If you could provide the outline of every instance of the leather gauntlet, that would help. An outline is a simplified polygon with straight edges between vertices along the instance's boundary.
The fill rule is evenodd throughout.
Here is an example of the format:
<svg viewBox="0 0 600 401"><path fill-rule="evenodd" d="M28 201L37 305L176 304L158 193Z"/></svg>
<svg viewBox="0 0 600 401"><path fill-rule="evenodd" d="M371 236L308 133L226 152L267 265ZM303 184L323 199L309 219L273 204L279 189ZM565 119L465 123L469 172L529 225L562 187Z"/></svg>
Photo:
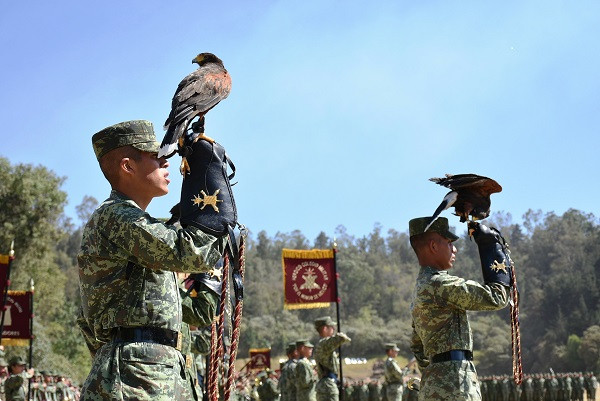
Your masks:
<svg viewBox="0 0 600 401"><path fill-rule="evenodd" d="M186 146L179 151L186 158L189 165L190 172L184 176L181 193L180 206L180 221L183 226L192 225L198 227L204 232L216 236L222 236L228 233L228 227L234 227L237 222L237 212L230 182L235 172L235 167L228 158L223 147L217 143L201 139L190 146ZM227 171L228 165L232 170L232 174L228 175Z"/></svg>
<svg viewBox="0 0 600 401"><path fill-rule="evenodd" d="M511 285L511 275L512 263L506 242L497 229L488 227L482 224L471 221L468 224L469 228L469 232L473 237L478 246L484 281L486 283L498 283L510 287Z"/></svg>

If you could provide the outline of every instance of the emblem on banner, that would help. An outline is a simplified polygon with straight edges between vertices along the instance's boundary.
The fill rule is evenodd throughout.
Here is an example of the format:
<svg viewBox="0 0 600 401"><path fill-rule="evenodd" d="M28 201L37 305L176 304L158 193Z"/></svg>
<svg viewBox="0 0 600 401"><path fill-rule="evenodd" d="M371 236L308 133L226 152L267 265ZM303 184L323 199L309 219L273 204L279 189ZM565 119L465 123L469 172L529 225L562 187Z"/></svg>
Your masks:
<svg viewBox="0 0 600 401"><path fill-rule="evenodd" d="M292 287L297 296L304 301L313 301L321 299L327 290L328 289L329 275L327 269L316 261L312 260L313 261L305 261L297 265L292 272L291 279L293 283Z"/></svg>

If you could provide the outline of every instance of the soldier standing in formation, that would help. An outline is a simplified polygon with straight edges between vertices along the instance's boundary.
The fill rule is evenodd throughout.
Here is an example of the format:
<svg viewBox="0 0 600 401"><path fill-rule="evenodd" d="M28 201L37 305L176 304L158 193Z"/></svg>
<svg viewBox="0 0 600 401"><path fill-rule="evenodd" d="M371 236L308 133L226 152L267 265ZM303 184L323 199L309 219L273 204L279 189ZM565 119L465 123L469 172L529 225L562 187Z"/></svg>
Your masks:
<svg viewBox="0 0 600 401"><path fill-rule="evenodd" d="M293 342L288 344L286 351L288 358L282 366L279 381L279 389L281 396L281 401L296 401L296 392L295 379L294 375L298 357L298 353L295 342Z"/></svg>
<svg viewBox="0 0 600 401"><path fill-rule="evenodd" d="M9 368L10 374L5 383L5 396L7 401L25 401L27 398L29 377L30 379L34 373L33 369L26 370L26 362L20 357L12 357L9 362Z"/></svg>
<svg viewBox="0 0 600 401"><path fill-rule="evenodd" d="M268 368L263 371L259 373L258 378L260 378L260 383L257 389L260 401L274 401L279 400L279 396L280 394L277 388L277 384L273 377L274 373Z"/></svg>
<svg viewBox="0 0 600 401"><path fill-rule="evenodd" d="M510 283L509 267L505 265L506 255L497 252L497 234L483 225L475 223L470 228L479 247L485 284L450 275L447 271L452 268L455 260L456 249L452 243L459 238L449 231L448 220L441 217L434 221L426 233L425 229L431 221L430 217L412 219L409 223L410 241L421 266L417 279L411 307L413 322L413 332L411 348L423 373L419 395L419 400L482 400L472 354L473 340L466 310L500 310L508 304ZM502 265L503 269L492 269L491 260Z"/></svg>
<svg viewBox="0 0 600 401"><path fill-rule="evenodd" d="M384 372L387 401L402 401L403 385L403 374L402 370L394 358L397 357L399 349L395 343L389 343L385 345L387 357L384 367Z"/></svg>
<svg viewBox="0 0 600 401"><path fill-rule="evenodd" d="M317 378L309 359L312 355L314 346L309 340L298 340L296 344L298 352L298 358L294 374L296 389L296 401L317 401L315 387Z"/></svg>
<svg viewBox="0 0 600 401"><path fill-rule="evenodd" d="M81 248L78 257L82 307L78 322L93 358L91 371L82 388L81 400L119 398L145 400L169 399L176 400L183 399L187 387L185 365L181 351L182 314L180 294L174 272L210 272L224 252L225 240L205 233L194 226L195 221L180 221L187 228L179 229L152 217L144 211L153 198L168 193L168 161L156 156L159 148L151 122L137 120L112 125L93 135L92 144L101 169L112 187L111 196L97 208L84 228Z"/></svg>
<svg viewBox="0 0 600 401"><path fill-rule="evenodd" d="M336 333L336 323L328 316L318 319L314 321L315 328L319 334L320 339L315 349L314 356L317 366L317 371L319 380L316 387L317 397L317 401L339 401L338 379L339 369L339 363L336 351L342 344L352 341L346 334L340 332Z"/></svg>

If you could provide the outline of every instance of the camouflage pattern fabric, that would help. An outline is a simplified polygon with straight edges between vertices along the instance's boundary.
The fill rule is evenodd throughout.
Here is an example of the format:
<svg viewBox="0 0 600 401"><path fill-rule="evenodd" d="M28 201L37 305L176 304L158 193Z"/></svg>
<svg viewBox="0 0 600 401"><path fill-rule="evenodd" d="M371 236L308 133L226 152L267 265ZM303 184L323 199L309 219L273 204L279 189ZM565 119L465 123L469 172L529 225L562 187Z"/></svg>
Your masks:
<svg viewBox="0 0 600 401"><path fill-rule="evenodd" d="M201 327L210 326L215 315L219 298L215 293L207 290L197 292L193 290L193 296L188 296L186 290L181 288L179 289L182 300L182 314L183 318L182 329L183 336L181 353L184 355L186 368L186 381L188 384L188 390L185 396L187 400L202 400L203 394L201 386L198 380L196 361L196 355L201 351L197 349L195 341L196 337L190 330L190 325Z"/></svg>
<svg viewBox="0 0 600 401"><path fill-rule="evenodd" d="M296 401L296 394L295 377L294 377L297 361L293 359L289 359L282 365L279 381L279 389L281 396L281 401Z"/></svg>
<svg viewBox="0 0 600 401"><path fill-rule="evenodd" d="M19 374L11 374L5 381L4 386L5 392L5 396L7 401L25 401L27 398L27 388L29 376L25 371Z"/></svg>
<svg viewBox="0 0 600 401"><path fill-rule="evenodd" d="M368 400L371 401L380 401L381 395L381 385L376 381L370 381L368 385L369 395Z"/></svg>
<svg viewBox="0 0 600 401"><path fill-rule="evenodd" d="M81 250L78 256L82 307L77 322L94 357L90 374L82 387L81 400L126 399L178 400L185 386L185 362L180 352L169 346L148 342L115 343L111 342L116 327L154 327L180 332L182 327L182 313L180 295L174 271L189 272L205 272L211 270L221 256L225 241L206 234L195 228L177 229L151 217L124 195L112 190L110 197L97 208L84 228Z"/></svg>
<svg viewBox="0 0 600 401"><path fill-rule="evenodd" d="M384 373L386 385L386 395L388 401L401 401L402 397L403 389L403 376L401 368L393 358L388 358L385 363L384 368Z"/></svg>
<svg viewBox="0 0 600 401"><path fill-rule="evenodd" d="M260 386L259 386L257 390L261 401L275 401L279 399L279 392L277 389L277 384L272 378L268 377L269 378L264 379Z"/></svg>
<svg viewBox="0 0 600 401"><path fill-rule="evenodd" d="M315 383L317 382L317 377L310 363L307 358L300 358L297 362L294 374L296 389L296 401L316 401Z"/></svg>
<svg viewBox="0 0 600 401"><path fill-rule="evenodd" d="M431 267L421 267L417 280L411 306L413 321L413 332L411 342L411 348L422 370L423 374L419 396L419 400L481 400L481 395L474 365L469 361L451 361L429 364L430 357L451 350L472 350L473 344L472 335L466 312L468 310L500 310L508 304L508 289L502 285L494 283L482 285L474 281L462 279Z"/></svg>
<svg viewBox="0 0 600 401"><path fill-rule="evenodd" d="M351 341L348 336L341 332L329 337L325 337L321 338L315 347L313 354L314 358L317 363L317 372L319 380L316 386L317 401L337 401L339 398L339 390L334 379L327 377L328 372L339 375L339 362L337 353L335 350L343 344Z"/></svg>

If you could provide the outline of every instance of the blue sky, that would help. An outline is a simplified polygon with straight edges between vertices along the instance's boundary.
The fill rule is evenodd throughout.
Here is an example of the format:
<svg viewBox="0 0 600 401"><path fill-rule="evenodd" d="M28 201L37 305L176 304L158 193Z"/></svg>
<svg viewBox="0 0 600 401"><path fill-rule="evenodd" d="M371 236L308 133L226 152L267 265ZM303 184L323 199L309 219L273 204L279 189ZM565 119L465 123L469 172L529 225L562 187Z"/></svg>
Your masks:
<svg viewBox="0 0 600 401"><path fill-rule="evenodd" d="M103 201L110 189L100 172L91 147L92 134L113 123L133 119L151 119L160 140L176 84L195 68L190 59L203 50L218 54L233 78L232 94L207 115L206 132L224 146L237 166L235 193L240 219L255 233L265 229L269 235L299 229L311 240L321 231L333 236L337 225L344 225L349 233L358 237L370 232L375 224L405 232L409 218L431 214L447 191L427 180L448 173L475 173L495 178L505 189L492 197L492 209L510 212L517 223L528 208L561 214L571 207L600 216L599 156L600 82L600 3L593 1L409 1L177 1L7 2L0 13L0 32L2 87L0 94L0 155L15 163L41 164L67 179L62 188L69 196L65 212L76 220L75 207L87 195ZM147 210L154 216L164 216L179 197L178 156L172 158L170 194L154 200Z"/></svg>

